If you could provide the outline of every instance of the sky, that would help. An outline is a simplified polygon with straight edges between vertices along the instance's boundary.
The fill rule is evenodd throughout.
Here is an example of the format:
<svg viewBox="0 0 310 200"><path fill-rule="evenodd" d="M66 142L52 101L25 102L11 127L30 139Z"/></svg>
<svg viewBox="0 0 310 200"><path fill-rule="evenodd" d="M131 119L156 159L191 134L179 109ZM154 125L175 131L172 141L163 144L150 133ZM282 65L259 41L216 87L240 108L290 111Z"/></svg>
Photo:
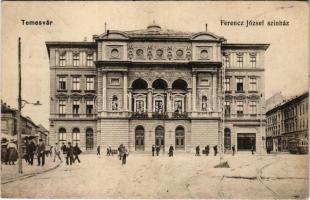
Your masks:
<svg viewBox="0 0 310 200"><path fill-rule="evenodd" d="M205 24L208 24L208 31L226 38L228 43L266 43L270 44L265 56L265 94L267 98L280 91L286 96L298 95L308 89L309 41L309 23L308 2L264 2L247 2L243 1L225 2L204 1L190 2L183 1L179 2L174 1L166 2L97 2L93 1L67 2L54 1L40 2L10 2L2 2L1 45L1 99L12 107L17 107L18 84L17 80L18 74L17 52L18 36L22 41L22 98L30 102L39 101L44 105L40 106L26 105L22 111L23 115L31 117L35 123L44 125L48 129L49 107L49 64L45 41L83 41L85 37L91 42L93 34L103 34L107 22L107 29L127 31L131 30L144 29L154 21L163 28L189 32L196 32L205 31ZM246 20L265 20L265 24L268 20L284 20L289 21L289 26L279 26L275 27L265 26L261 27L221 26L221 20L235 21ZM53 21L52 26L23 26L21 20L48 20Z"/></svg>

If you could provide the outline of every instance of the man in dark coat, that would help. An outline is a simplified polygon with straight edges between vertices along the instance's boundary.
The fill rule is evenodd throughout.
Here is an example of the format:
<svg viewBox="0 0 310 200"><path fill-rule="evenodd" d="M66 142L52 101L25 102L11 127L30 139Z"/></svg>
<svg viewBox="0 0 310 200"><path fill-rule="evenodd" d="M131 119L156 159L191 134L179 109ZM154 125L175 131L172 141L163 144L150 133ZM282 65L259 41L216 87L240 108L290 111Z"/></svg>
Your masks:
<svg viewBox="0 0 310 200"><path fill-rule="evenodd" d="M68 142L68 147L66 147L66 164L69 165L69 164L72 165L73 161L73 145L72 147L71 142Z"/></svg>
<svg viewBox="0 0 310 200"><path fill-rule="evenodd" d="M75 143L77 144L73 147L73 151L74 157L73 162L74 164L75 160L79 160L78 161L80 164L80 160L78 156L80 155L82 151L81 150L78 145L78 143Z"/></svg>
<svg viewBox="0 0 310 200"><path fill-rule="evenodd" d="M66 150L67 152L67 147L64 142L63 144L62 142L61 150L64 156L65 155L67 154Z"/></svg>
<svg viewBox="0 0 310 200"><path fill-rule="evenodd" d="M210 148L208 144L205 148L205 153L207 157L209 154Z"/></svg>
<svg viewBox="0 0 310 200"><path fill-rule="evenodd" d="M154 156L155 152L155 145L152 145L152 156Z"/></svg>
<svg viewBox="0 0 310 200"><path fill-rule="evenodd" d="M235 145L233 145L232 148L232 154L234 157L235 153Z"/></svg>
<svg viewBox="0 0 310 200"><path fill-rule="evenodd" d="M38 162L38 166L44 166L45 162L45 145L42 139L39 139L39 143L37 147Z"/></svg>
<svg viewBox="0 0 310 200"><path fill-rule="evenodd" d="M214 156L216 156L218 152L217 145L216 145L213 147L214 151Z"/></svg>
<svg viewBox="0 0 310 200"><path fill-rule="evenodd" d="M122 158L122 154L123 156L122 152L123 148L122 149L122 144L118 147L119 159L120 161Z"/></svg>
<svg viewBox="0 0 310 200"><path fill-rule="evenodd" d="M173 153L174 149L172 145L170 145L169 150L169 157L173 157Z"/></svg>
<svg viewBox="0 0 310 200"><path fill-rule="evenodd" d="M160 146L158 144L156 147L156 155L159 156Z"/></svg>
<svg viewBox="0 0 310 200"><path fill-rule="evenodd" d="M126 159L128 155L128 152L126 148L124 146L122 150L123 151L122 158L122 165L125 165L126 163Z"/></svg>
<svg viewBox="0 0 310 200"><path fill-rule="evenodd" d="M29 161L30 165L33 165L34 154L36 149L36 146L33 140L32 139L28 147Z"/></svg>
<svg viewBox="0 0 310 200"><path fill-rule="evenodd" d="M97 155L101 156L100 155L100 145L98 145L97 150Z"/></svg>
<svg viewBox="0 0 310 200"><path fill-rule="evenodd" d="M200 156L200 149L199 144L196 148L196 154L194 155L199 156Z"/></svg>
<svg viewBox="0 0 310 200"><path fill-rule="evenodd" d="M255 148L253 144L251 148L252 155L254 155L254 152Z"/></svg>

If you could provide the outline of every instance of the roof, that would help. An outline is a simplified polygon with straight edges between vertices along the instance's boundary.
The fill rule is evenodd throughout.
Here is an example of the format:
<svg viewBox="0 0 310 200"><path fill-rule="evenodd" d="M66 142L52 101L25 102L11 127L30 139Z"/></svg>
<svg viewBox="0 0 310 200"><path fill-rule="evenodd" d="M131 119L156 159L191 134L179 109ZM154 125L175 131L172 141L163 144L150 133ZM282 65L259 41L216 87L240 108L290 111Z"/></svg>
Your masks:
<svg viewBox="0 0 310 200"><path fill-rule="evenodd" d="M225 39L210 32L187 32L179 31L168 29L164 29L158 25L154 23L150 25L145 29L135 30L129 31L107 30L107 31L100 35L95 35L92 37L96 40L129 40L127 39L136 40L142 39L146 40L167 39L172 40L170 39L187 40L204 40L221 41L225 41Z"/></svg>
<svg viewBox="0 0 310 200"><path fill-rule="evenodd" d="M41 124L38 125L39 128L38 129L43 132L50 132Z"/></svg>
<svg viewBox="0 0 310 200"><path fill-rule="evenodd" d="M267 50L270 45L271 44L256 44L240 43L226 43L222 44L222 50L229 49L258 49Z"/></svg>

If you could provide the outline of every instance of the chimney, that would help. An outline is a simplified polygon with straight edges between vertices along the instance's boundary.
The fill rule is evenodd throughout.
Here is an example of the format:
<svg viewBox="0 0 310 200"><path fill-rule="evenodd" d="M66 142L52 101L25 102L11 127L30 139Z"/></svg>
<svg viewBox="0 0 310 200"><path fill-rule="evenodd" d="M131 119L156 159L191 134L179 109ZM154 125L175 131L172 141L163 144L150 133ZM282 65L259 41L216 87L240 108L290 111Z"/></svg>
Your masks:
<svg viewBox="0 0 310 200"><path fill-rule="evenodd" d="M209 24L205 24L206 28L206 33L208 30L207 29L208 25Z"/></svg>

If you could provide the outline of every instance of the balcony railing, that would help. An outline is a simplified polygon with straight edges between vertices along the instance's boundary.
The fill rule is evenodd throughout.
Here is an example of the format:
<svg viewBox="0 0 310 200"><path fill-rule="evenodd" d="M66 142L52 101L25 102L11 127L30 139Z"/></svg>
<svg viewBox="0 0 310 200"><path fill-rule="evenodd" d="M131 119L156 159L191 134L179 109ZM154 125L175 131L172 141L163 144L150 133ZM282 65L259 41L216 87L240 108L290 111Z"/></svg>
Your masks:
<svg viewBox="0 0 310 200"><path fill-rule="evenodd" d="M168 118L168 114L165 112L160 113L156 112L152 114L152 118L157 119L167 119Z"/></svg>
<svg viewBox="0 0 310 200"><path fill-rule="evenodd" d="M147 119L148 118L148 114L144 112L134 112L131 114L131 118L134 119Z"/></svg>
<svg viewBox="0 0 310 200"><path fill-rule="evenodd" d="M97 115L95 114L57 114L59 115L55 115L59 118L80 118L78 119L83 118L90 118L92 119L97 117Z"/></svg>
<svg viewBox="0 0 310 200"><path fill-rule="evenodd" d="M188 113L186 112L178 113L180 112L175 112L172 114L172 118L178 118L176 119L184 118L188 118Z"/></svg>

